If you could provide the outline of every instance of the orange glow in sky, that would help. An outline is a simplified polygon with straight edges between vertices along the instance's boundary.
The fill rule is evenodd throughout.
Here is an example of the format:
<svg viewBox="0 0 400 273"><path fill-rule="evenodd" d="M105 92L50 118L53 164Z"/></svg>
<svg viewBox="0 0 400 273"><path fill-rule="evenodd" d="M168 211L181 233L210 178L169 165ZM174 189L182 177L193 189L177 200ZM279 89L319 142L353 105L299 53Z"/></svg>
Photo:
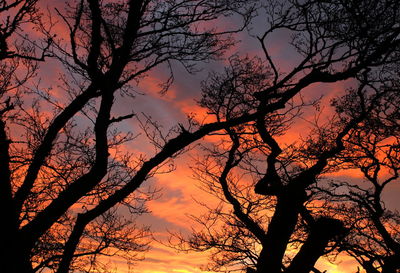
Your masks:
<svg viewBox="0 0 400 273"><path fill-rule="evenodd" d="M110 264L111 272L172 273L192 273L209 272L203 270L207 263L211 252L180 252L166 245L171 232L179 232L186 236L190 235L191 228L199 228L199 225L190 219L189 215L199 216L207 210L194 200L198 200L212 207L218 205L218 200L199 189L200 182L195 180L191 168L194 164L193 158L200 152L195 148L179 156L174 162L175 170L170 173L157 175L151 178L142 185L143 189L150 187L159 189L159 197L147 203L150 213L137 217L138 226L150 226L154 237L151 241L149 251L144 254L145 260L135 262L132 266L128 266L124 259L112 257L106 259ZM152 71L133 88L139 93L133 101L123 98L117 98L113 110L117 114L128 114L132 109L136 113L145 113L161 124L165 131L179 123L187 124L187 116L193 116L198 123L214 122L215 117L207 115L207 110L199 106L197 102L201 99L201 91L200 84L211 70L222 71L226 61L220 60L198 65L202 70L196 74L189 74L180 64L174 64L175 81L167 93L160 94L160 85L169 77L162 67ZM301 94L305 101L315 99L324 94L321 100L322 116L318 121L322 124L327 123L334 111L328 106L331 99L344 93L345 89L351 85L351 81L343 81L332 84L317 84L309 86ZM301 118L295 121L288 132L277 141L283 146L298 143L309 134L315 121L315 109L310 106L304 108ZM263 58L263 54L254 35L264 27L257 21L250 34L245 31L237 35L239 42L227 51L225 57L234 54L256 56ZM136 119L123 121L121 131L131 131L140 137L122 146L123 150L137 154L145 154L147 159L153 155L155 149L148 141L138 127ZM66 96L61 88L54 82L63 71L60 65L53 61L42 64L39 76L44 76L41 85L53 86L52 95L62 103ZM282 70L289 69L296 60L288 47L281 45L288 41L284 33L275 35L270 46L272 56L279 61ZM339 255L334 264L324 258L319 259L316 267L323 272L332 273L348 273L357 271L355 260L344 255ZM343 170L329 175L343 179L361 179L362 175L359 171L349 170ZM391 192L387 192L388 202L392 207L400 205L396 197L400 191L400 187L396 184ZM68 30L61 20L53 29L59 37L68 38ZM48 5L61 7L63 1L47 1L40 1L43 9ZM206 143L216 141L218 137L212 136L201 140ZM228 26L229 22L224 21L222 26Z"/></svg>

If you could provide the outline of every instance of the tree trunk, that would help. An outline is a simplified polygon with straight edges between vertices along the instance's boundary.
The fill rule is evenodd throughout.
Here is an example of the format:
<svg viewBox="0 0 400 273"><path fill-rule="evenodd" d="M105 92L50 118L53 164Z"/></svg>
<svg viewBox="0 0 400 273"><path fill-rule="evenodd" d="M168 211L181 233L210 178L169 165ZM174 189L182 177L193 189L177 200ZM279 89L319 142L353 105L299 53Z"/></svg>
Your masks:
<svg viewBox="0 0 400 273"><path fill-rule="evenodd" d="M400 268L400 256L398 255L392 255L394 256L390 256L384 259L384 264L382 267L382 273L397 273Z"/></svg>
<svg viewBox="0 0 400 273"><path fill-rule="evenodd" d="M344 234L346 231L341 221L336 219L325 217L321 217L315 221L315 223L311 225L309 235L307 239L297 254L292 261L290 265L284 273L309 273L313 269L315 264L320 257L324 254L325 249L328 245L329 241L335 237Z"/></svg>
<svg viewBox="0 0 400 273"><path fill-rule="evenodd" d="M4 233L2 240L1 238L1 243L0 258L1 272L14 273L34 273L30 259L30 253L24 245L22 241L16 237Z"/></svg>
<svg viewBox="0 0 400 273"><path fill-rule="evenodd" d="M268 231L265 239L262 243L263 249L260 254L257 264L257 273L280 273L282 269L282 262L288 243L297 223L300 208L303 202L302 194L293 194L293 192L286 192L279 195L277 199L277 203L275 211L268 228Z"/></svg>

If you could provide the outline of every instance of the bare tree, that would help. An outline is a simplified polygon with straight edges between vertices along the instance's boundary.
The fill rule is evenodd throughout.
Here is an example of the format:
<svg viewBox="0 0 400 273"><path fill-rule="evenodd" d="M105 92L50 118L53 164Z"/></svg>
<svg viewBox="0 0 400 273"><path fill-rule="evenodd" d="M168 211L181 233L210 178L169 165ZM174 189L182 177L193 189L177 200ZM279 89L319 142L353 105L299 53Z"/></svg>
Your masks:
<svg viewBox="0 0 400 273"><path fill-rule="evenodd" d="M214 74L204 88L204 95L201 105L208 107L218 120L228 119L249 111L255 104L259 110L269 108L274 104L275 99L280 100L292 92L297 93L313 82L335 82L349 77L355 79L353 88L349 89L345 99L336 101L337 120L331 120L329 126L315 131L299 150L292 147L282 148L271 115L263 115L252 124L244 127L226 128L231 144L222 143L218 149L212 148L206 161L196 169L202 181L208 183L208 189L231 206L231 212L220 208L214 209L209 216L195 219L205 227L205 232L196 232L193 238L189 239L189 249L199 250L216 249L219 255L213 256L215 269L223 266L250 265L249 271L262 272L311 272L318 258L347 233L346 225L338 218L314 213L307 208L312 188L324 173L335 170L338 166L336 160L346 149L345 142L361 125L369 120L370 114L382 104L391 101L390 97L398 97L397 90L377 90L373 83L380 83L388 68L383 64L387 61L397 62L396 53L393 59L385 57L368 69L357 68L370 58L371 49L375 50L382 44L381 35L389 29L397 28L395 16L376 28L380 20L398 13L398 5L389 1L366 1L362 3L348 2L289 2L281 3L275 2L268 7L270 14L270 27L259 39L264 52L270 75L254 73L263 70L256 61L255 65L242 60L235 63L222 74ZM283 28L293 33L292 43L303 58L290 72L282 73L268 52L266 41L270 33ZM251 170L259 179L254 186L255 192L270 198L262 207L269 207L273 203L274 211L260 220L259 210L253 208L253 204L259 204L257 197L245 195L242 188L237 188L238 180L234 175L243 162L249 150L257 148L264 151L247 157L260 161L259 157L263 155L266 168L262 172L259 163L249 165L258 167ZM295 237L300 218L305 224L305 232L295 255L287 251L288 246L300 241ZM215 230L219 216L224 223L222 227L235 237L222 236ZM255 135L257 139L250 149L246 142ZM275 115L288 116L287 112L274 111ZM352 115L342 109L353 109ZM281 130L285 131L285 125L281 124ZM360 54L363 49L368 56ZM239 250L241 254L232 254Z"/></svg>
<svg viewBox="0 0 400 273"><path fill-rule="evenodd" d="M117 96L134 94L128 83L138 80L154 67L174 61L181 62L189 71L196 61L207 60L217 57L232 44L231 34L239 29L221 30L207 27L207 23L221 17L236 14L243 16L245 26L252 13L252 4L246 1L216 1L212 3L205 1L89 1L68 1L64 10L57 9L56 14L46 20L52 25L57 17L69 28L69 37L54 36L49 28L36 20L36 1L2 1L2 12L17 10L5 18L2 39L2 55L6 61L27 60L32 69L26 71L26 81L34 76L35 62L43 59L32 54L41 46L33 42L26 47L11 36L24 37L23 29L18 26L28 21L47 35L53 41L51 49L47 44L42 48L63 63L67 72L61 79L60 85L65 91L64 100L56 101L51 89L35 88L32 83L22 86L15 70L9 69L3 73L3 84L8 87L1 94L6 98L2 110L2 197L2 205L7 211L3 219L6 232L2 236L2 249L1 262L6 272L31 272L49 269L59 272L67 272L71 269L89 270L94 266L99 266L98 256L121 254L132 260L136 252L147 249L143 239L147 231L136 230L130 218L124 220L118 207L125 206L132 214L145 213L144 202L152 195L138 192L131 195L144 181L156 173L163 163L186 146L219 126L212 124L188 136L180 132L153 156L146 157L127 154L119 147L135 138L132 133L124 134L117 129L116 124L134 116L131 112L121 116L113 116L112 108ZM18 85L10 87L9 77ZM164 88L170 84L173 77L172 73ZM15 44L15 49L6 43Z"/></svg>
<svg viewBox="0 0 400 273"><path fill-rule="evenodd" d="M399 111L398 80L389 77L378 90L394 90L371 114L368 120L346 140L347 152L338 159L347 168L359 170L363 175L364 180L357 184L341 181L331 181L328 186L320 190L321 197L330 201L333 213L340 215L351 229L349 234L339 249L347 252L356 259L367 272L396 272L400 269L399 234L399 214L396 208L386 206L384 195L390 185L398 182L400 164L399 143ZM352 108L344 110L352 113Z"/></svg>
<svg viewBox="0 0 400 273"><path fill-rule="evenodd" d="M229 129L227 132L232 142L231 148L226 151L227 142L209 149L205 159L200 159L195 167L196 175L203 183L206 191L217 196L225 205L212 209L210 214L195 219L203 228L188 240L188 249L200 251L211 249L218 249L212 257L212 270L245 269L250 272L269 272L268 267L277 266L277 272L311 272L320 257L332 251L347 233L347 228L339 218L318 212L310 198L314 195L310 188L316 184L320 177L331 169L336 156L340 155L344 148L343 140L366 118L368 112L376 105L371 102L353 118L347 120L344 124L334 123L327 134L312 137L304 142L290 145L282 149L276 139L291 127L290 123L297 119L298 111L305 106L300 105L274 115L268 115L265 124L256 123L244 128ZM260 197L250 191L255 189L264 196ZM263 161L268 163L266 171L263 171ZM180 243L185 242L184 238L180 237ZM361 85L360 90L365 87Z"/></svg>
<svg viewBox="0 0 400 273"><path fill-rule="evenodd" d="M7 120L15 118L13 111L18 103L21 94L19 88L33 77L38 69L37 62L42 61L48 56L51 40L43 41L36 40L37 44L30 42L30 37L21 30L27 25L39 23L39 14L37 10L37 0L23 1L18 0L14 1L6 1L4 0L0 2L0 12L1 16L0 29L0 139L0 191L1 193L0 204L4 210L4 224L3 229L4 233L1 237L0 242L0 256L4 258L7 263L3 262L5 269L10 268L6 265L10 260L10 251L12 254L19 244L9 239L15 235L14 233L17 222L13 208L13 189L12 180L14 175L12 166L12 154L10 150L12 145L12 141L9 137L7 130Z"/></svg>
<svg viewBox="0 0 400 273"><path fill-rule="evenodd" d="M265 7L269 12L269 29L259 38L266 57L266 67L258 66L262 72L251 78L253 62L244 62L247 66L236 75L236 69L227 71L227 75L220 77L214 75L210 84L206 86L202 104L218 117L216 123L177 125L173 135L151 138L156 141L156 152L152 155L131 156L124 154L119 147L135 137L131 134L123 134L118 131L118 123L135 116L131 113L115 117L114 101L124 95L131 95L135 92L129 84L139 80L150 70L162 64L172 67L171 62L180 62L190 71L194 62L209 60L218 56L234 42L229 34L241 29L219 29L212 26L220 16L241 15L245 27L253 15L253 3L249 1L209 1L193 0L177 1L143 0L116 1L82 0L67 2L66 8L56 12L69 30L67 41L47 33L53 41L52 54L66 66L66 75L61 79L67 100L59 101L42 89L21 93L18 109L12 110L13 101L7 103L2 118L2 156L0 164L4 170L2 181L2 206L6 211L3 222L8 232L2 236L2 246L13 246L4 250L0 258L5 270L11 272L32 272L47 268L62 273L80 266L82 256L95 263L94 258L98 255L115 255L114 250L140 250L142 246L124 239L130 222L117 217L118 210L111 210L126 204L136 212L141 212L141 201L137 204L133 203L140 194L138 190L142 183L162 169L163 165L192 143L211 133L222 130L229 132L233 145L228 157L225 174L236 164L237 143L234 126L250 123L262 142L272 150L267 157L268 167L265 178L255 185L257 192L266 195L275 195L280 202L267 234L268 248L277 251L261 253L258 271L279 272L285 248L297 222L299 208L293 207L304 202L305 189L326 166L329 158L341 151L340 141L357 122L352 122L337 135L338 142L324 151L312 167L292 177L290 181L300 181L301 187L277 184L286 191L268 193L270 186L277 186L267 177L276 173L275 164L281 151L275 144L268 126L268 117L285 106L295 96L306 87L317 82L334 82L356 77L369 69L397 61L399 28L396 1L364 1L361 6L358 1L306 2L268 2ZM280 71L270 54L266 43L270 32L285 29L294 33L292 42L302 59L288 74ZM173 78L172 74L165 84L167 88ZM21 140L14 132L24 132ZM46 106L49 114L40 111ZM280 226L285 227L285 232L280 233Z"/></svg>

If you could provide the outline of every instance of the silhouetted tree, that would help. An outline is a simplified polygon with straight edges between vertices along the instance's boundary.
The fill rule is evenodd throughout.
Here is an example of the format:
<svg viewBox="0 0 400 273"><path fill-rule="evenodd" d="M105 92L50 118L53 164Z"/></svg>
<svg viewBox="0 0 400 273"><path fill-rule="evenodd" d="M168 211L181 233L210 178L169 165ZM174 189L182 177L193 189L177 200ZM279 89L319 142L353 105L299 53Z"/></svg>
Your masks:
<svg viewBox="0 0 400 273"><path fill-rule="evenodd" d="M353 77L353 86L344 98L333 102L337 112L337 119L332 119L328 127L315 131L301 147L282 147L279 143L279 135L274 126L274 115L264 115L248 126L225 129L232 144L223 143L217 148L211 148L206 160L195 171L202 173L201 180L211 184L208 189L231 206L231 212L218 208L204 218L196 218L205 227L205 231L197 233L189 241L189 249L199 250L216 249L220 255L213 256L213 269L221 266L241 264L254 266L246 269L252 272L312 272L317 259L325 254L331 243L336 244L348 231L340 219L319 213L315 215L306 206L312 193L311 189L325 172L329 172L340 166L335 162L346 149L345 142L358 127L369 120L371 112L379 108L380 104L392 101L389 97L398 97L398 90L378 89L373 85L388 76L386 62L397 62L397 53L372 62L370 69L362 68L385 42L381 35L391 29L393 35L399 31L397 20L399 5L391 1L331 1L327 2L313 1L276 1L268 6L270 27L259 39L264 52L270 76L263 72L259 64L243 61L235 62L222 74L214 74L204 88L204 96L200 104L206 107L220 120L228 119L249 111L254 107L265 110L274 105L275 99L280 102L290 93L297 93L313 82L333 82ZM266 42L269 34L280 29L284 29L292 33L292 43L302 57L299 65L283 74L269 53ZM235 170L242 168L241 163L257 167L249 170L257 177L254 186L255 192L269 198L265 205L260 204L258 198L237 186L239 180L234 176ZM300 239L294 237L300 218L305 224L305 232L294 255L288 248L293 242L298 243ZM259 162L262 155L267 166L264 171L255 163L243 162L246 157ZM261 218L260 211L272 206L274 211ZM277 117L285 117L289 112L274 112ZM248 148L248 138L256 138L255 143ZM220 216L225 224L221 227L215 224ZM234 237L221 235L216 226ZM261 150L260 154L247 155L252 150ZM393 45L395 53L399 45ZM261 206L255 210L253 204ZM233 253L240 250L240 254Z"/></svg>
<svg viewBox="0 0 400 273"><path fill-rule="evenodd" d="M8 134L6 121L17 117L13 112L19 100L21 92L19 88L35 75L38 69L37 62L42 61L48 56L48 51L51 41L46 39L42 41L36 39L36 43L31 41L29 36L20 30L30 24L38 24L40 15L37 10L37 0L21 1L22 0L10 1L1 0L0 3L0 74L0 163L0 205L3 209L2 220L2 229L3 233L0 237L0 255L5 270L11 272L9 265L15 250L19 247L18 243L9 238L14 238L17 221L13 204L13 185L12 180L15 175L13 172L12 161L13 156L11 150L12 142Z"/></svg>
<svg viewBox="0 0 400 273"><path fill-rule="evenodd" d="M201 250L218 249L217 254L213 256L213 269L219 269L223 266L233 267L238 263L246 266L249 271L266 272L271 263L279 265L279 271L290 272L311 272L317 260L328 252L348 231L341 220L327 214L315 213L308 206L312 192L309 187L315 185L320 176L332 167L327 164L343 151L343 139L366 118L367 114L375 104L371 104L355 117L348 120L343 124L335 123L326 134L308 140L304 143L294 143L285 148L281 148L276 139L286 131L297 117L293 110L270 115L264 124L257 123L237 131L231 128L228 132L233 143L229 151L223 152L227 144L223 143L211 149L205 159L199 161L195 169L198 178L205 184L204 188L231 206L232 210L222 206L212 210L209 215L196 219L204 228L189 239L189 249ZM255 189L267 181L261 192L264 197L258 196L250 191ZM268 162L267 171L262 171L262 162ZM305 106L296 106L294 110Z"/></svg>
<svg viewBox="0 0 400 273"><path fill-rule="evenodd" d="M50 29L41 28L54 42L50 51L65 67L67 74L60 79L65 99L57 101L50 90L29 88L9 102L5 100L2 114L1 153L2 182L1 195L4 209L3 224L8 232L2 236L2 246L9 246L0 258L6 272L31 272L47 268L60 273L81 267L81 255L92 261L99 255L113 255L115 250L140 250L142 246L126 238L129 222L118 216L119 207L126 204L136 212L142 212L142 202L137 203L138 189L144 181L162 169L163 165L192 143L213 132L224 130L228 132L233 143L225 168L226 175L236 162L235 156L238 151L237 128L228 128L249 123L262 142L272 150L267 156L267 176L256 184L256 192L277 198L277 211L272 218L266 235L270 252L263 252L258 261L258 271L279 272L286 246L295 227L301 208L296 207L304 202L305 190L327 165L327 160L341 151L340 143L333 144L314 161L312 167L291 176L290 181L299 181L301 186L287 186L298 183L274 182L268 176L275 176L277 159L281 152L269 130L268 117L278 115L290 100L311 84L319 82L334 82L357 77L369 69L397 61L399 41L398 6L395 1L335 1L324 2L266 1L265 7L269 13L269 29L259 38L266 57L266 64L254 65L254 61L237 63L223 76L214 75L204 89L204 96L201 104L217 117L216 123L178 125L172 135L149 135L156 148L156 154L136 157L124 154L120 147L135 136L118 132L118 123L135 116L131 113L116 117L113 107L117 99L135 94L130 83L139 82L146 72L162 64L171 67L171 61L180 62L190 71L194 62L209 60L218 56L234 42L229 34L239 29L224 30L213 26L218 18L235 14L243 16L245 27L253 15L252 1L202 1L198 0L166 1L156 0L118 1L82 0L67 2L65 9L57 9L57 13L68 29L68 37L54 37ZM267 43L270 33L282 29L294 33L292 42L302 60L288 72L281 71L269 53ZM338 142L358 123L357 119L335 136ZM164 87L168 87L173 77L172 73ZM48 17L50 27L54 22L54 17ZM19 106L14 111L9 105Z"/></svg>
<svg viewBox="0 0 400 273"><path fill-rule="evenodd" d="M400 119L398 90L399 86L398 81L388 77L382 85L375 88L376 92L384 92L381 90L392 90L376 109L369 114L369 119L353 132L345 143L348 152L343 154L338 160L347 168L355 169L363 174L363 181L356 184L345 181L339 181L335 180L329 183L327 187L320 189L321 198L329 202L333 213L339 215L351 229L346 239L342 242L340 250L347 252L357 260L367 273L380 272L394 273L400 271L400 250L399 231L400 217L398 212L393 206L387 207L385 203L384 193L388 191L388 187L398 182L400 166L399 141L399 123ZM343 110L353 115L355 109L347 108ZM392 73L396 78L398 72L394 68Z"/></svg>
<svg viewBox="0 0 400 273"><path fill-rule="evenodd" d="M207 214L199 217L191 216L200 226L200 230L194 230L189 240L178 234L178 249L200 251L213 250L209 270L245 269L250 272L267 272L271 265L279 264L279 272L319 272L314 266L318 259L334 250L341 251L346 250L363 263L382 267L385 272L395 272L397 257L398 216L393 212L384 209L381 196L384 187L398 178L398 114L399 94L396 86L386 86L386 82L368 80L367 73L360 80L358 90L349 89L346 95L331 101L336 112L324 126L317 126L306 139L282 146L278 142L279 137L287 133L298 118L299 111L305 107L304 103L285 108L284 112L266 116L266 122L231 128L226 131L231 143L226 139L211 147L205 147L206 154L203 158L199 158L193 168L197 179L201 181L203 190L217 197L222 202L215 209L206 204L200 203L211 211ZM328 174L346 168L360 168L372 185L372 189L349 183L332 183L336 190L317 188ZM337 200L358 202L345 210L343 205L337 207L337 212L333 213L329 208L329 203ZM392 174L384 177L383 181L378 181L379 172L388 173ZM263 162L268 162L266 171L262 170ZM351 187L350 191L343 190L344 186ZM388 139L394 143L388 146ZM254 193L254 188L262 197Z"/></svg>
<svg viewBox="0 0 400 273"><path fill-rule="evenodd" d="M83 0L66 2L65 8L56 8L55 15L47 16L47 12L38 10L37 1L1 1L2 22L1 29L2 82L1 137L1 204L5 211L2 221L5 232L1 236L1 269L8 272L32 272L47 269L58 272L73 270L91 270L94 266L100 271L98 255L127 255L131 260L138 251L146 250L146 230L135 229L131 217L121 215L121 206L126 206L133 215L145 212L144 202L151 197L151 192L131 194L147 179L163 167L163 163L189 144L221 126L213 124L201 128L194 133L176 130L175 138L165 141L154 156L134 156L123 151L121 145L135 138L132 133L120 133L116 124L135 115L114 116L112 109L116 99L122 96L136 94L128 84L139 80L154 67L176 61L181 63L190 71L195 62L216 58L233 43L231 35L239 29L218 29L209 24L219 18L236 14L241 16L246 24L252 13L252 3L247 1L118 1ZM34 86L33 79L37 63L45 57L48 51L64 65L66 73L60 77L60 89L66 91L57 100L53 90ZM51 43L39 44L35 38L29 39L23 32L32 27L45 34ZM66 27L70 33L54 35L51 26ZM20 64L25 65L25 81L19 80L20 73L15 67ZM35 52L42 47L45 53L37 58ZM164 92L173 79L173 74L164 85Z"/></svg>

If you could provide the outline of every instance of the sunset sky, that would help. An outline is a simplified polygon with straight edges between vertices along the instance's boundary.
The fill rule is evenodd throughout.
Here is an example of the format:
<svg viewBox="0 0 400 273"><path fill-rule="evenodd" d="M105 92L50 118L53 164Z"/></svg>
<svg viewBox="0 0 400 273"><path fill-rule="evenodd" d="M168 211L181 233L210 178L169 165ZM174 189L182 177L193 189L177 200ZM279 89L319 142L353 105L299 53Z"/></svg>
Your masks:
<svg viewBox="0 0 400 273"><path fill-rule="evenodd" d="M169 237L169 232L181 232L189 237L191 227L196 227L196 223L190 220L188 215L199 215L206 210L195 202L194 199L217 205L217 200L199 189L199 182L194 179L190 166L193 162L190 156L197 155L196 149L180 156L176 161L176 170L169 174L164 174L153 178L144 184L144 187L151 185L161 189L161 197L148 203L151 214L139 217L138 222L147 225L151 225L155 238L161 242L152 241L150 251L145 254L145 260L139 262L132 268L132 272L155 273L188 273L207 272L201 270L207 263L209 253L179 252L165 245ZM167 77L160 71L155 71L139 85L146 95L137 97L137 106L142 111L150 112L152 117L162 123L167 128L180 122L185 123L185 115L194 113L199 121L203 120L206 115L205 110L199 107L196 102L200 97L200 81L204 80L210 70L221 71L224 65L224 60L207 64L200 64L203 70L195 75L190 75L180 66L176 65L176 80L166 95L160 97L158 84L161 79ZM339 82L334 84L321 84L312 86L302 93L306 99L318 98L323 92L323 103L328 104L331 99L338 94L343 93L349 82ZM246 32L242 32L238 37L240 41L227 55L232 54L256 56L262 57L257 40ZM313 127L304 120L312 121L315 113L310 109L303 114L303 121L299 119L285 137L278 140L282 143L290 144L301 136L306 138L308 131ZM276 35L276 44L271 44L273 56L278 60L283 69L291 67L295 55L284 45L285 39L284 33L282 37ZM350 257L339 257L335 264L325 260L320 260L317 267L330 273L342 273L356 271L355 263ZM339 175L346 180L348 174L354 178L360 178L362 174L352 171ZM257 34L257 29L262 29L260 24L254 25L251 34ZM136 143L131 144L127 149L138 150ZM123 101L118 105L128 109L130 105L125 105ZM325 115L329 116L331 110L326 106ZM136 125L127 123L125 128L129 129ZM396 201L396 193L391 197ZM205 141L212 141L206 137Z"/></svg>
<svg viewBox="0 0 400 273"><path fill-rule="evenodd" d="M151 179L150 183L162 189L162 196L156 200L149 202L149 207L152 213L139 218L138 222L151 225L156 239L165 242L169 236L168 231L190 234L190 228L196 227L196 223L190 220L187 215L199 215L204 212L204 208L192 200L200 200L209 204L217 204L215 198L203 192L198 188L199 182L194 179L190 166L193 162L189 154L197 154L195 149L186 154L181 156L176 161L176 170L172 173L159 176ZM162 96L155 92L157 88L155 83L165 76L158 70L144 80L143 89L147 95L137 98L140 105L147 110L151 110L152 116L157 120L169 125L184 121L184 115L194 113L200 122L206 114L204 109L200 108L196 103L200 96L199 82L204 79L209 71L222 71L225 62L223 61L201 64L202 72L192 75L186 73L179 65L175 68L177 72L174 84L166 95ZM145 260L137 263L137 267L133 268L133 272L154 273L191 273L204 272L200 268L206 264L209 253L178 252L158 242L151 242L152 247L145 256ZM306 100L318 98L322 93L323 118L330 117L331 111L328 104L332 98L344 93L345 89L351 85L351 81L344 81L331 84L315 84L305 90L302 94ZM257 19L249 33L245 31L238 36L239 43L225 55L232 54L258 56L263 59L263 54L260 50L258 42L254 35L260 35L262 31L262 21ZM289 69L294 65L297 57L288 45L285 33L279 33L274 36L273 43L269 44L273 56L278 62L282 69ZM297 120L287 134L279 140L282 144L289 144L294 142L300 137L306 137L312 126L306 121L313 121L315 113L312 109L308 109L302 114L303 120ZM345 273L357 271L357 265L352 258L340 255L334 263L322 258L317 262L317 268L328 273ZM394 184L385 191L386 203L390 208L400 209L400 203L398 199L400 192L400 185ZM355 170L348 170L332 175L338 179L359 181L362 179L362 174Z"/></svg>
<svg viewBox="0 0 400 273"><path fill-rule="evenodd" d="M194 273L205 272L201 268L205 266L211 253L179 252L167 246L170 233L177 232L189 237L191 228L200 228L188 215L201 215L206 210L194 200L199 200L212 206L219 204L217 199L201 191L199 182L194 179L191 167L194 163L193 159L198 153L194 144L193 149L179 156L174 162L175 170L171 173L156 175L143 184L141 190L156 188L159 192L156 199L148 202L148 208L151 212L137 218L138 225L150 226L155 240L151 239L150 250L144 254L145 260L136 262L130 269L124 259L113 257L105 259L116 272L159 273ZM210 120L205 109L201 108L197 102L201 97L201 83L211 71L222 71L228 60L220 60L197 64L200 72L190 75L180 63L173 63L175 81L166 94L160 94L160 86L168 77L167 70L162 66L155 69L133 87L137 94L135 98L117 97L113 110L114 115L125 115L133 111L139 119L145 120L144 113L162 125L164 132L180 123L186 124L186 116L191 115L200 123ZM265 58L255 36L262 35L265 24L262 17L257 17L248 29L236 35L237 43L225 53L224 59L234 55ZM321 123L326 121L332 113L329 104L331 99L344 93L345 89L353 84L350 80L330 84L315 84L307 88L301 93L305 101L321 97L322 113ZM289 39L288 33L278 32L272 34L268 47L273 59L278 63L281 71L287 71L295 65L300 58L288 43ZM148 159L154 154L155 150L139 128L137 118L123 121L118 127L124 132L130 131L139 135L136 139L123 145L123 150L138 154L145 154ZM66 71L56 60L50 60L40 66L39 76L42 80L39 85L52 89L52 95L62 101L66 98L58 82L59 75ZM315 108L307 107L288 132L277 141L284 146L291 144L301 138L305 138L311 130L315 115ZM348 273L358 271L354 260L345 256L339 256L334 264L321 258L316 267L323 271L327 269L327 273ZM385 194L387 206L393 209L400 209L398 197L400 193L400 185L396 184L387 188ZM346 170L331 176L343 180L359 181L362 176L358 171ZM62 8L63 1L39 1L43 9ZM66 27L60 19L53 29L58 37L67 37ZM238 24L233 19L221 21L221 27L229 27ZM215 141L217 137L207 137L201 141L206 143Z"/></svg>

